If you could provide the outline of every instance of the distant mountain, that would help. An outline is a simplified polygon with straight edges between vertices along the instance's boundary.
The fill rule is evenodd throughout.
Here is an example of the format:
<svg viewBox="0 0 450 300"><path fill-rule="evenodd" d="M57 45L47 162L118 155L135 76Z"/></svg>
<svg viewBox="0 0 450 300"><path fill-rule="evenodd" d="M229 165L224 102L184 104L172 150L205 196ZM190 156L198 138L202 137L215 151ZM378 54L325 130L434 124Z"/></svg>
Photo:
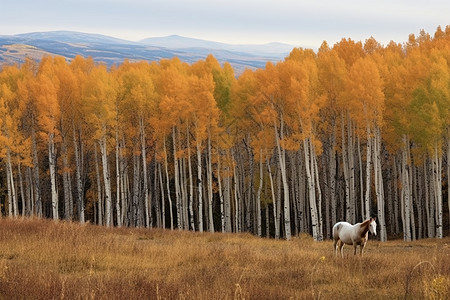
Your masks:
<svg viewBox="0 0 450 300"><path fill-rule="evenodd" d="M108 36L97 34L76 32L72 31L52 31L48 32L38 32L19 34L13 36L21 39L36 40L49 40L57 42L76 43L88 43L111 44L127 44L134 43L129 41Z"/></svg>
<svg viewBox="0 0 450 300"><path fill-rule="evenodd" d="M280 43L256 44L248 44L236 45L191 38L184 37L176 35L170 35L172 36L148 38L140 41L141 43L154 46L176 49L181 49L200 48L216 50L225 50L234 52L249 53L257 55L264 55L273 54L278 55L282 54L285 56L293 49L292 45Z"/></svg>
<svg viewBox="0 0 450 300"><path fill-rule="evenodd" d="M172 36L157 38L149 38L138 42L134 42L97 34L66 31L54 31L50 32L37 32L6 36L0 36L0 65L22 63L28 57L39 61L43 55L59 55L65 57L69 60L77 55L92 57L95 61L107 63L107 65L120 64L126 59L133 61L145 60L152 61L158 61L165 58L169 59L175 56L186 62L191 63L205 58L212 53L220 63L229 62L234 68L237 74L241 73L245 68L263 68L268 61L276 62L284 59L293 47L289 45L278 43L273 43L261 45L233 45L178 36Z"/></svg>
<svg viewBox="0 0 450 300"><path fill-rule="evenodd" d="M140 41L142 43L148 45L177 49L190 48L201 48L220 49L224 49L229 45L222 43L216 42L203 40L199 39L184 37L176 35L172 35L164 37L157 37L147 38Z"/></svg>

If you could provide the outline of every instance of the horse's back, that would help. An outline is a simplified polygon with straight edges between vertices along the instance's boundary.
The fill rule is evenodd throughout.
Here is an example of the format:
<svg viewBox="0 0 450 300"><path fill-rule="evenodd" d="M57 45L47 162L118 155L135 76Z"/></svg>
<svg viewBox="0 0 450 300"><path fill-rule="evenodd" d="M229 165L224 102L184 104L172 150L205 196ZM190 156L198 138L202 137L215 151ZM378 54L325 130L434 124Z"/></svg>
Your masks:
<svg viewBox="0 0 450 300"><path fill-rule="evenodd" d="M333 226L332 234L333 232L333 239L337 241L338 240L342 240L342 242L347 243L351 243L351 238L349 234L352 227L353 227L350 223L342 221L337 223Z"/></svg>
<svg viewBox="0 0 450 300"><path fill-rule="evenodd" d="M339 238L339 233L344 226L346 226L346 223L348 224L350 224L346 222L340 221L342 222L337 222L333 227L332 231L333 239L338 240Z"/></svg>

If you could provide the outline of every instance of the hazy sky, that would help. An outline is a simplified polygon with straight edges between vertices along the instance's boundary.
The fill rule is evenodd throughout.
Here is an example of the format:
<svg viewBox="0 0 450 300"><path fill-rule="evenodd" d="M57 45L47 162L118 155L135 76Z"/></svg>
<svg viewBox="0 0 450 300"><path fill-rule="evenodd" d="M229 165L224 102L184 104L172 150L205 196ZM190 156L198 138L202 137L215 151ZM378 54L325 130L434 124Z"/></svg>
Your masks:
<svg viewBox="0 0 450 300"><path fill-rule="evenodd" d="M148 37L163 36L174 34L235 44L250 43L283 42L302 47L318 48L324 39L331 45L345 37L363 41L371 36L384 45L392 40L402 43L406 41L410 33L418 34L421 28L432 35L440 24L443 28L450 23L450 0L370 0L342 0L310 1L278 0L271 1L263 0L165 0L159 1L147 0L5 0L0 4L0 35L5 35L37 31L70 30L103 34L135 41Z"/></svg>

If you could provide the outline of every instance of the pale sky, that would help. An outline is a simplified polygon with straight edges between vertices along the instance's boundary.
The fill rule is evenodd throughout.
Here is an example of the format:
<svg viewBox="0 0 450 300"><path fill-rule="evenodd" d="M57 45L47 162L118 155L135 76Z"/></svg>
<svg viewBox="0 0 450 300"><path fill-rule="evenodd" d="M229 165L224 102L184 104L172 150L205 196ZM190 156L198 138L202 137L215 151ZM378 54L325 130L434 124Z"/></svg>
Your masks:
<svg viewBox="0 0 450 300"><path fill-rule="evenodd" d="M41 31L66 30L103 34L134 41L150 37L157 37L175 34L195 38L235 44L282 42L301 47L316 48L325 40L331 45L344 38L363 41L372 36L383 45L392 40L401 43L406 42L410 33L418 34L421 29L433 35L438 25L443 28L450 23L450 0L444 0L370 0L311 1L277 0L272 1L264 0L164 0L160 1L148 0L3 0L0 4L0 35L5 35Z"/></svg>

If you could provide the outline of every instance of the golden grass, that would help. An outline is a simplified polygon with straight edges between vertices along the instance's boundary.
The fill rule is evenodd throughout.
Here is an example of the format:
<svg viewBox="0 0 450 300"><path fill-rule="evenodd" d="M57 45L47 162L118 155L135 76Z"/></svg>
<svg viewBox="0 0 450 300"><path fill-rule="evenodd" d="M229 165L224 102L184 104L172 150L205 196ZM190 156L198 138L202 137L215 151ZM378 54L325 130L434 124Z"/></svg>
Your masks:
<svg viewBox="0 0 450 300"><path fill-rule="evenodd" d="M331 241L315 242L308 236L303 235L288 242L257 238L248 234L216 234L154 229L105 228L96 226L34 219L0 219L0 299L337 299L450 299L450 239L431 239L412 242L392 241L381 243L374 240L369 241L363 258L353 257L350 247L346 246L344 259L333 257Z"/></svg>
<svg viewBox="0 0 450 300"><path fill-rule="evenodd" d="M39 61L45 54L50 56L55 55L51 53L30 45L20 44L13 44L9 45L2 45L1 47L7 51L0 53L0 56L3 60L2 65L13 65L23 60L27 57L35 61Z"/></svg>

